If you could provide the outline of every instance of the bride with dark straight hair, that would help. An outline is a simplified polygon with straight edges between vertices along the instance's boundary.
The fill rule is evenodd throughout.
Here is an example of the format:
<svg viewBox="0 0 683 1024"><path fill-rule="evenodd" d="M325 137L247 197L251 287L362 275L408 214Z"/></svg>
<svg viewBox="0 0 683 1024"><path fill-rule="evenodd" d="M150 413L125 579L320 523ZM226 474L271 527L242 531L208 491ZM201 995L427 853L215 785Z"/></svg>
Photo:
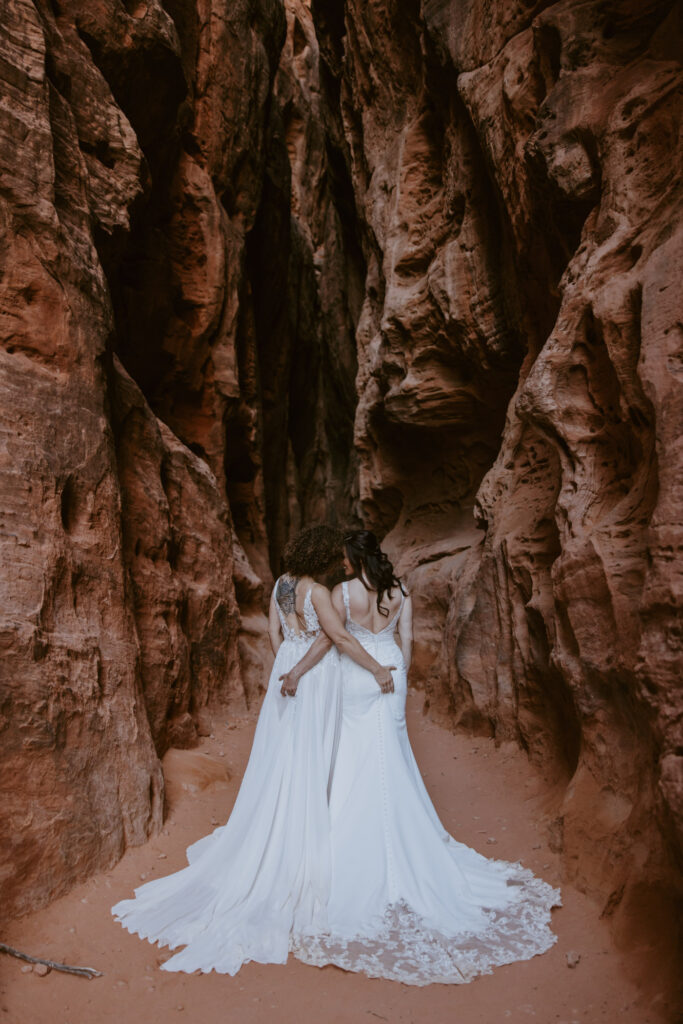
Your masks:
<svg viewBox="0 0 683 1024"><path fill-rule="evenodd" d="M292 947L297 957L311 964L336 966L414 985L467 982L497 966L543 953L557 940L549 927L552 906L560 903L560 893L518 864L490 860L452 838L442 826L417 767L406 729L405 706L412 645L412 599L371 531L355 529L344 536L344 566L349 579L332 590L332 603L349 634L378 662L396 665L392 687L381 689L368 671L341 653L342 722L330 791L331 883L326 925L319 931L300 936ZM289 680L301 679L329 644L322 635L287 676Z"/></svg>

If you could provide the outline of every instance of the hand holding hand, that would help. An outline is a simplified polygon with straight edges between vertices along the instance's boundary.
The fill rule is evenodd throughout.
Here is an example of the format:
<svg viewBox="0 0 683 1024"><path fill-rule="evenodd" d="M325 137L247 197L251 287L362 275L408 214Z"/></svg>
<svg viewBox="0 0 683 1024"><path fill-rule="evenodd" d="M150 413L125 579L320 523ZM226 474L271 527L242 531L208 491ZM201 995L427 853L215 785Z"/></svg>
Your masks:
<svg viewBox="0 0 683 1024"><path fill-rule="evenodd" d="M380 666L378 670L375 671L374 675L377 683L380 688L381 692L385 694L394 692L394 684L392 675L392 671L395 670L395 666Z"/></svg>
<svg viewBox="0 0 683 1024"><path fill-rule="evenodd" d="M282 696L288 696L295 697L297 691L299 679L294 668L278 678L282 682L281 691Z"/></svg>

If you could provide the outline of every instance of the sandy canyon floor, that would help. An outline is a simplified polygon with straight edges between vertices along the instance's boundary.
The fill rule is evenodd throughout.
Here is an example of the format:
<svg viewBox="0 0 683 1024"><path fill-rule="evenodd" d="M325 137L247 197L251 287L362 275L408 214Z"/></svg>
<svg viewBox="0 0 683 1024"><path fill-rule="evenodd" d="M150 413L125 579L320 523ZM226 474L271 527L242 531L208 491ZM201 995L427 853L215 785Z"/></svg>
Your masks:
<svg viewBox="0 0 683 1024"><path fill-rule="evenodd" d="M346 973L336 968L314 969L291 959L286 966L247 965L235 976L166 974L157 969L169 954L125 932L109 915L110 905L131 894L136 884L184 867L186 846L225 820L233 803L249 753L256 717L254 712L226 723L224 716L215 720L212 734L194 751L172 751L165 761L169 795L169 812L163 832L141 848L130 850L112 870L94 877L45 909L15 922L2 939L23 951L62 962L92 966L104 973L93 981L54 972L42 978L13 958L0 957L0 1024L183 1024L242 1024L319 1022L323 1024L452 1024L656 1024L671 1020L662 997L649 992L647 998L634 987L630 965L615 949L595 904L569 886L563 886L563 906L552 914L558 942L546 955L505 967L468 985L417 988ZM547 844L547 795L521 752L509 746L497 750L491 741L454 735L423 715L421 694L410 693L408 715L411 739L427 785L447 829L459 839L491 856L519 861L553 884L560 884L559 858ZM575 967L568 966L568 953L581 956Z"/></svg>

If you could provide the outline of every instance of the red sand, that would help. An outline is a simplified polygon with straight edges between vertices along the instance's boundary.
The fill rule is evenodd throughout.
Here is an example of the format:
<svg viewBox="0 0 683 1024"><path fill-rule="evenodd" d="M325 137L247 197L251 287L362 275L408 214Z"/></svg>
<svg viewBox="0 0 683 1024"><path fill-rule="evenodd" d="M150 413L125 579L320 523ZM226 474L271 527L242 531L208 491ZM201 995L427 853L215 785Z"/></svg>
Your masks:
<svg viewBox="0 0 683 1024"><path fill-rule="evenodd" d="M196 752L175 752L168 766L171 809L163 834L127 854L113 870L93 878L43 910L13 923L2 941L31 954L101 969L105 976L91 981L54 972L45 977L22 972L22 962L0 955L0 1024L169 1024L258 1024L262 1022L344 1024L381 1021L411 1024L530 1024L667 1024L664 998L640 993L629 979L628 965L614 948L596 905L569 886L563 886L564 906L553 913L553 926L560 939L548 954L500 969L468 985L416 988L346 973L334 967L315 969L291 959L286 966L247 965L237 976L166 974L157 969L169 954L125 932L109 915L110 905L130 894L141 878L159 877L185 865L184 848L228 816L250 748L256 715L248 715L227 726L224 718L216 719L213 737L201 741L210 778L224 762L231 774L230 782L214 782L193 793L181 784L198 780ZM491 741L454 735L420 714L422 696L410 693L408 719L412 742L429 791L447 829L460 840L499 859L519 860L550 883L560 884L559 857L548 848L543 811L543 790L523 754L509 747L496 750ZM568 968L567 953L581 954L577 967Z"/></svg>

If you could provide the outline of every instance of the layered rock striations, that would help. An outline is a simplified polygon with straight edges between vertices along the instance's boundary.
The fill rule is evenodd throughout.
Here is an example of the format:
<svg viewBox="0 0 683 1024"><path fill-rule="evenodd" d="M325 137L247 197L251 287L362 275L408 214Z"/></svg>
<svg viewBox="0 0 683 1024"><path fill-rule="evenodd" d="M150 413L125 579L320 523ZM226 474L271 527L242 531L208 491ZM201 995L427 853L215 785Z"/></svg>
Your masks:
<svg viewBox="0 0 683 1024"><path fill-rule="evenodd" d="M3 9L0 173L2 361L2 669L2 914L22 912L64 890L161 826L164 784L158 757L168 746L194 743L198 711L210 701L238 701L259 689L263 674L263 588L268 578L258 402L245 408L243 369L250 357L238 350L242 292L249 292L244 240L259 206L270 95L286 23L278 3L262 3L256 15L244 6L133 4L52 4L13 0ZM226 487L226 451L251 446L258 455L249 478L253 558L265 567L258 576L237 537Z"/></svg>
<svg viewBox="0 0 683 1024"><path fill-rule="evenodd" d="M201 2L10 2L2 27L1 201L2 205L3 517L3 777L7 788L3 907L8 914L39 904L158 828L163 812L163 780L158 759L168 747L193 745L202 708L213 702L240 704L259 694L270 662L263 602L290 532L311 519L348 520L351 508L356 365L355 328L363 292L364 266L355 223L353 189L339 141L330 143L317 99L318 49L310 12L306 4Z"/></svg>
<svg viewBox="0 0 683 1024"><path fill-rule="evenodd" d="M159 757L169 746L193 744L202 707L212 702L244 702L258 693L266 668L264 599L291 531L309 521L363 522L378 531L412 589L418 614L414 679L458 727L521 743L552 783L553 840L564 850L568 877L596 896L621 935L646 918L656 923L661 951L680 895L683 742L677 693L680 524L680 27L674 3L343 0L212 0L8 1L0 30L0 203L2 647L3 907L12 914L39 904L153 832L164 813Z"/></svg>
<svg viewBox="0 0 683 1024"><path fill-rule="evenodd" d="M620 934L666 947L680 906L681 815L680 638L676 624L680 608L680 371L681 185L680 181L681 29L675 4L347 3L313 5L331 86L326 97L344 130L369 272L358 330L359 372L355 440L360 454L359 495L363 518L382 533L413 588L418 615L417 668L424 676L429 698L463 727L521 743L556 787L554 839L564 850L568 877L599 898Z"/></svg>
<svg viewBox="0 0 683 1024"><path fill-rule="evenodd" d="M138 644L122 552L121 495L107 401L106 344L113 325L107 287L90 231L93 181L77 139L77 120L71 107L50 80L59 74L54 63L48 70L48 38L55 30L53 20L29 3L15 3L3 15L3 81L1 169L2 277L0 284L2 315L2 557L0 561L2 636L2 864L3 914L20 911L67 887L98 864L115 861L127 843L142 841L162 818L163 782L142 700ZM121 155L102 214L112 224L128 224L128 205L139 191L140 154L131 128L121 119L102 78L84 60L73 90L92 99L92 121L111 119L113 148Z"/></svg>

